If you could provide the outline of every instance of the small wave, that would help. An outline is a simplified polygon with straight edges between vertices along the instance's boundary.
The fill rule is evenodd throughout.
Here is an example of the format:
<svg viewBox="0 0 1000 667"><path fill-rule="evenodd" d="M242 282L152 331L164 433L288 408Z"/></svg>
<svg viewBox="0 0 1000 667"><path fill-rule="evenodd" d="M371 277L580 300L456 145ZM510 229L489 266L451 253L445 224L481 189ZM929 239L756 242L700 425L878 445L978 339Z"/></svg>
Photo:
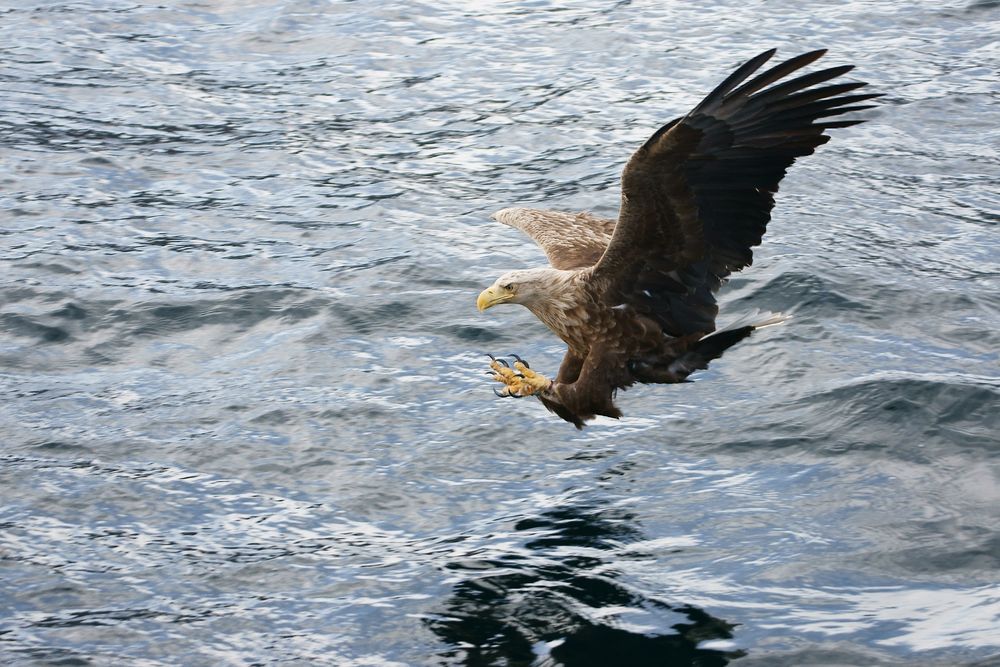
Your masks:
<svg viewBox="0 0 1000 667"><path fill-rule="evenodd" d="M901 456L928 456L918 452L929 446L943 446L965 450L995 446L1000 428L1000 386L987 379L950 377L934 378L915 376L889 376L866 379L808 396L788 407L787 417L811 434L823 434L834 449L844 450L859 446L886 449Z"/></svg>

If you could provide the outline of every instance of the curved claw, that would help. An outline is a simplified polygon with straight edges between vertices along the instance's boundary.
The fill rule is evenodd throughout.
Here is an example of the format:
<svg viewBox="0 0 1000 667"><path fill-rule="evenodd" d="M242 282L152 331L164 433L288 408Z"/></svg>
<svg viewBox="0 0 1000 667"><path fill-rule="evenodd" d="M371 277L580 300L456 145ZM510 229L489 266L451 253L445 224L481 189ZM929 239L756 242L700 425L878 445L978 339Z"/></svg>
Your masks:
<svg viewBox="0 0 1000 667"><path fill-rule="evenodd" d="M494 387L493 390L494 394L498 397L503 398L508 397L512 394L506 393L502 393L499 391Z"/></svg>
<svg viewBox="0 0 1000 667"><path fill-rule="evenodd" d="M510 366L508 362L504 359L502 358L495 359L496 362L507 368L511 367Z"/></svg>
<svg viewBox="0 0 1000 667"><path fill-rule="evenodd" d="M530 369L530 365L519 356L516 354L512 353L508 356L511 356L513 358L518 362L524 365L525 367Z"/></svg>

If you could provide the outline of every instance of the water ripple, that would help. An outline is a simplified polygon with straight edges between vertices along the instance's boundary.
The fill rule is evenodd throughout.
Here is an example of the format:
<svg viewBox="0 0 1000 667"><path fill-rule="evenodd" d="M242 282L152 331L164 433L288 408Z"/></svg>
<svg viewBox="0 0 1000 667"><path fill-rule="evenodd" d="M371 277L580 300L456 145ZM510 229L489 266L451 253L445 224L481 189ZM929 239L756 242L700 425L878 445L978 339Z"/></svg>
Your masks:
<svg viewBox="0 0 1000 667"><path fill-rule="evenodd" d="M0 562L4 563L0 641L4 664L231 664L284 662L341 665L486 664L858 664L987 665L997 657L998 405L997 179L995 2L825 4L774 12L748 3L415 3L218 2L157 5L109 0L97 3L37 2L0 9L5 25L0 164L3 168L0 310ZM654 128L682 113L739 61L772 45L786 55L823 46L885 96L867 118L791 169L752 269L734 278L723 294L723 319L755 307L793 313L791 323L763 331L685 386L633 388L619 397L628 419L604 420L577 434L530 401L496 401L483 377L485 353L519 353L544 372L555 372L563 349L527 312L477 314L474 295L503 269L541 264L541 252L487 216L504 205L541 205L615 215L621 163Z"/></svg>

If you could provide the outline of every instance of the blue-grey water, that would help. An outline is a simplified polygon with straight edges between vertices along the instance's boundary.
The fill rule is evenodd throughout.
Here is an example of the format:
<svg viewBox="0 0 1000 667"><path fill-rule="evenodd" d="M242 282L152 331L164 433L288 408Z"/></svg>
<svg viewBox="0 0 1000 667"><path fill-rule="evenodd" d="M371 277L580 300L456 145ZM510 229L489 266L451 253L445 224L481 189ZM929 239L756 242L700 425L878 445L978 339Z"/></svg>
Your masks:
<svg viewBox="0 0 1000 667"><path fill-rule="evenodd" d="M0 662L6 665L862 665L1000 665L1000 282L998 130L1000 7L990 0L816 2L499 2L28 0L2 3L0 114ZM485 353L518 353L553 374L563 353L561 343L523 308L475 311L475 295L504 270L544 264L542 252L488 214L517 203L615 215L618 175L626 156L660 124L682 113L741 61L773 45L784 56L829 46L828 65L851 63L883 98L864 125L836 131L832 142L791 169L755 266L734 278L723 295L723 321L755 308L793 313L790 323L761 331L685 386L636 387L618 397L626 419L602 420L579 433L532 401L497 400L485 374Z"/></svg>

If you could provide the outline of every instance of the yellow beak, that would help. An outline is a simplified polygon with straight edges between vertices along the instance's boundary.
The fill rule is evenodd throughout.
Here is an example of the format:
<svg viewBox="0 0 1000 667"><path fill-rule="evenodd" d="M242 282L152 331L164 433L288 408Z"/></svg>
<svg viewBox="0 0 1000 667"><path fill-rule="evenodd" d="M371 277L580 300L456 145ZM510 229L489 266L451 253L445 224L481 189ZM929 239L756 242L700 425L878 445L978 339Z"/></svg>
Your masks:
<svg viewBox="0 0 1000 667"><path fill-rule="evenodd" d="M480 293L477 299L477 307L480 313L493 306L510 300L513 295L502 291L495 286L491 286Z"/></svg>

